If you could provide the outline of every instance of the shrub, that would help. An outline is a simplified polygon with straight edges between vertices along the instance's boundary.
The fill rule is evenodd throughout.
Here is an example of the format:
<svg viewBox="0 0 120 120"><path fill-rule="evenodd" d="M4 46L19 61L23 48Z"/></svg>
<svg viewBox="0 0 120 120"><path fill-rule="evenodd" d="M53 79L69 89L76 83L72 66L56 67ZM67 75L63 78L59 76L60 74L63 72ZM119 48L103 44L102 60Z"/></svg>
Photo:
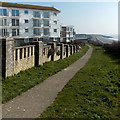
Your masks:
<svg viewBox="0 0 120 120"><path fill-rule="evenodd" d="M110 52L118 55L120 50L120 41L116 42L115 41L111 44L106 44L105 43L104 48Z"/></svg>

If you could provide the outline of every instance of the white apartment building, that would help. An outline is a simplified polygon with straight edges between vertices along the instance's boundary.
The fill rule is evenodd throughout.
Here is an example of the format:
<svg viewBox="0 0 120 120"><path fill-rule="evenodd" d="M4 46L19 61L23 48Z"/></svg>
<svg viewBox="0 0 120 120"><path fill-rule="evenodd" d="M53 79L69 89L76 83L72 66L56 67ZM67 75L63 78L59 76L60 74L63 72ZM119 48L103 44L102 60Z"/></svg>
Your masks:
<svg viewBox="0 0 120 120"><path fill-rule="evenodd" d="M69 42L75 40L75 31L74 26L71 25L67 26L63 25L62 27L61 25L61 42Z"/></svg>
<svg viewBox="0 0 120 120"><path fill-rule="evenodd" d="M49 41L56 41L60 39L60 30L59 15L60 11L53 7L36 6L34 5L20 4L12 3L0 2L1 6L0 7L0 38L5 38L9 37L21 40L28 41L31 39L42 40L46 42Z"/></svg>

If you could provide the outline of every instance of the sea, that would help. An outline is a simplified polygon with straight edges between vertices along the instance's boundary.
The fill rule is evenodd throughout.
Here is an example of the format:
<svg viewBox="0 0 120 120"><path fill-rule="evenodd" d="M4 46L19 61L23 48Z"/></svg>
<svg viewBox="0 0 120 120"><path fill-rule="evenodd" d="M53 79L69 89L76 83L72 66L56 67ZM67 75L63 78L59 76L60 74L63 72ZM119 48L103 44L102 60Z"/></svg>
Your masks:
<svg viewBox="0 0 120 120"><path fill-rule="evenodd" d="M116 41L118 41L118 35L109 35L113 38L108 38Z"/></svg>
<svg viewBox="0 0 120 120"><path fill-rule="evenodd" d="M118 35L107 35L105 36L110 36L111 38L104 37L100 36L98 38L101 42L111 44L114 42L112 41L118 41Z"/></svg>

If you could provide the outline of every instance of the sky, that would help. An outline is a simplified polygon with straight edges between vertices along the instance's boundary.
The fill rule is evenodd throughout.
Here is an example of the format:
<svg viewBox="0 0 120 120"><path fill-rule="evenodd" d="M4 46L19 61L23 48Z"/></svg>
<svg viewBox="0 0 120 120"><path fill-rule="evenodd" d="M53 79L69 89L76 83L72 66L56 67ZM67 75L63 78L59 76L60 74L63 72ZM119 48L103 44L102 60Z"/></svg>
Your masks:
<svg viewBox="0 0 120 120"><path fill-rule="evenodd" d="M48 6L53 6L61 11L61 12L59 15L60 20L61 24L66 25L72 25L75 27L76 33L89 33L109 35L118 34L118 2L22 2L20 3L27 4L37 5Z"/></svg>

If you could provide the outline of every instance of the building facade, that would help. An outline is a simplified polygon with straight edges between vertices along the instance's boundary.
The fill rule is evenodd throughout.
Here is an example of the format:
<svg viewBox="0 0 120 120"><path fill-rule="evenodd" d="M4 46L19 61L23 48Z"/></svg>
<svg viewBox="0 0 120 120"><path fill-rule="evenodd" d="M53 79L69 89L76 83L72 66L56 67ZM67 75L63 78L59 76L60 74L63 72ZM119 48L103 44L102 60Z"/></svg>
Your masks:
<svg viewBox="0 0 120 120"><path fill-rule="evenodd" d="M55 8L51 7L47 7L31 5L20 4L12 3L0 2L1 6L0 7L0 37L2 38L6 38L10 37L11 38L15 38L19 43L19 39L20 40L27 43L28 42L31 40L33 40L42 41L46 43L49 41L58 41L60 38L60 30L59 15L60 11Z"/></svg>
<svg viewBox="0 0 120 120"><path fill-rule="evenodd" d="M61 42L69 42L75 40L75 31L74 26L70 25L71 26L61 26Z"/></svg>

